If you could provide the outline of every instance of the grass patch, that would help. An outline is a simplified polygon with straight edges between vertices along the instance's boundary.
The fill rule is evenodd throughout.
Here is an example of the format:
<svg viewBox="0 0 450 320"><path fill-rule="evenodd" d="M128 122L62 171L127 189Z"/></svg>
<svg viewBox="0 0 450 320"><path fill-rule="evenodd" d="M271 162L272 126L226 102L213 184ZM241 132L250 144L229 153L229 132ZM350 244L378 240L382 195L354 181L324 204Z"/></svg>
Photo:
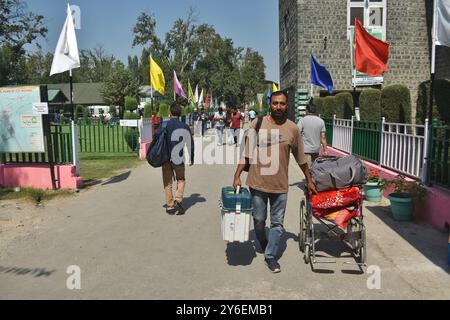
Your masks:
<svg viewBox="0 0 450 320"><path fill-rule="evenodd" d="M0 188L0 200L26 200L32 202L36 204L59 197L69 196L75 193L74 191L68 190L63 190L53 191L37 189L29 188L21 188L20 192L15 192L15 190L10 188Z"/></svg>
<svg viewBox="0 0 450 320"><path fill-rule="evenodd" d="M125 170L134 168L145 162L138 158L136 154L101 154L95 153L89 154L80 154L80 174L86 182L108 178L112 177L118 173Z"/></svg>

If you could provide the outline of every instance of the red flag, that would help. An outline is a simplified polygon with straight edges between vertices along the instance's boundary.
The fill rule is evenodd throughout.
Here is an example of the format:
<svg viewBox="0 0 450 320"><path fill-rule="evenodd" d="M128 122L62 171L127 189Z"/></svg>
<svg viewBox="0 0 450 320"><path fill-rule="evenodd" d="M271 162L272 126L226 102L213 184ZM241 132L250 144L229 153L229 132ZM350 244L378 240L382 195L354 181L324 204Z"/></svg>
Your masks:
<svg viewBox="0 0 450 320"><path fill-rule="evenodd" d="M369 34L364 28L359 20L356 18L355 29L355 67L357 71L361 72L374 77L382 75L384 72L388 71L387 65L389 57L389 44L378 39Z"/></svg>
<svg viewBox="0 0 450 320"><path fill-rule="evenodd" d="M207 95L205 103L206 108L209 108L210 102L209 96Z"/></svg>

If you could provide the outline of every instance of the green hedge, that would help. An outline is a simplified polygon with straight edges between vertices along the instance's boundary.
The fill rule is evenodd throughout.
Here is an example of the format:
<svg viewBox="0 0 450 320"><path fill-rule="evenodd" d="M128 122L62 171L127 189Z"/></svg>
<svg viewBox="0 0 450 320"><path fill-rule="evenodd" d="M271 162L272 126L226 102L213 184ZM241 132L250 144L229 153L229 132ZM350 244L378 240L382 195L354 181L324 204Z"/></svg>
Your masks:
<svg viewBox="0 0 450 320"><path fill-rule="evenodd" d="M139 114L133 112L127 111L126 111L124 115L124 119L127 120L131 120L140 119Z"/></svg>
<svg viewBox="0 0 450 320"><path fill-rule="evenodd" d="M450 81L446 80L435 80L435 99L439 116L442 121L448 125L450 125Z"/></svg>
<svg viewBox="0 0 450 320"><path fill-rule="evenodd" d="M360 96L359 103L361 121L380 121L381 117L381 90L371 88L363 90Z"/></svg>
<svg viewBox="0 0 450 320"><path fill-rule="evenodd" d="M152 114L152 107L151 103L146 103L144 107L144 118L151 118Z"/></svg>
<svg viewBox="0 0 450 320"><path fill-rule="evenodd" d="M411 97L409 89L404 85L392 85L386 87L382 90L381 99L381 116L386 118L386 122L405 123L411 123Z"/></svg>
<svg viewBox="0 0 450 320"><path fill-rule="evenodd" d="M336 113L335 110L335 103L336 105L335 97L333 96L328 96L324 98L323 97L322 109L320 113L322 116L327 118L332 117Z"/></svg>
<svg viewBox="0 0 450 320"><path fill-rule="evenodd" d="M129 111L133 111L136 110L139 104L136 98L134 97L126 96L125 99L125 110Z"/></svg>
<svg viewBox="0 0 450 320"><path fill-rule="evenodd" d="M336 95L337 96L318 97L314 97L313 101L317 108L318 114L325 118L332 118L335 114L337 118L344 119L350 119L353 114L353 99L351 94L347 92L343 92Z"/></svg>
<svg viewBox="0 0 450 320"><path fill-rule="evenodd" d="M416 112L416 124L425 124L425 121L428 117L428 109L430 90L430 81L425 81L419 85ZM441 119L436 105L436 101L434 99L433 108L433 118Z"/></svg>
<svg viewBox="0 0 450 320"><path fill-rule="evenodd" d="M314 97L313 99L313 103L314 103L317 109L317 113L323 116L322 110L323 106L323 98L319 97Z"/></svg>
<svg viewBox="0 0 450 320"><path fill-rule="evenodd" d="M167 103L163 102L162 101L159 105L159 110L158 115L162 118L166 118L168 117L170 113L169 106Z"/></svg>
<svg viewBox="0 0 450 320"><path fill-rule="evenodd" d="M353 115L353 98L351 93L347 92L344 92L340 93L335 96L336 106L336 114L338 118L345 119L351 119Z"/></svg>

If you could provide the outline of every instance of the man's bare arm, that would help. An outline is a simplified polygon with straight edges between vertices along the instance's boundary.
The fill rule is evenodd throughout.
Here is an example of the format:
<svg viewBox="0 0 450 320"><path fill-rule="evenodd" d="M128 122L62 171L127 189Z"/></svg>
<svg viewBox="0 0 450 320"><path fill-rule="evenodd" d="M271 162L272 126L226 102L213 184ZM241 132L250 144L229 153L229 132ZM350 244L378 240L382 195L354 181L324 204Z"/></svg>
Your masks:
<svg viewBox="0 0 450 320"><path fill-rule="evenodd" d="M321 136L321 141L323 148L323 155L327 156L328 154L328 149L327 151L328 146L327 144L326 133L322 133Z"/></svg>
<svg viewBox="0 0 450 320"><path fill-rule="evenodd" d="M310 173L310 171L307 164L306 163L302 165L299 165L305 176L307 183L308 190L313 193L316 194L318 193L316 189L316 187L312 180Z"/></svg>

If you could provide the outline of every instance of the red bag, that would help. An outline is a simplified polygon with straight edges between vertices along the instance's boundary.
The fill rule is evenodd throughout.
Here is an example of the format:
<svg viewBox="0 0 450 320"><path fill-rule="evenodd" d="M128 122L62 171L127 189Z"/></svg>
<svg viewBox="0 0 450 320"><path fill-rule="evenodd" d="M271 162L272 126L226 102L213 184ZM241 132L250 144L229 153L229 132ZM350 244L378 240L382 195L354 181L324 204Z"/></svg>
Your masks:
<svg viewBox="0 0 450 320"><path fill-rule="evenodd" d="M312 196L312 205L313 209L325 209L329 210L334 209L341 209L339 208L350 206L359 200L360 196L359 187L353 187L351 188L335 190L324 192L319 193Z"/></svg>
<svg viewBox="0 0 450 320"><path fill-rule="evenodd" d="M361 215L360 206L360 193L358 187L351 187L353 188L342 189L324 192L312 196L312 200L307 194L307 201L312 201L312 210L314 216L326 219L333 222L345 231L349 220L355 217L359 217Z"/></svg>

